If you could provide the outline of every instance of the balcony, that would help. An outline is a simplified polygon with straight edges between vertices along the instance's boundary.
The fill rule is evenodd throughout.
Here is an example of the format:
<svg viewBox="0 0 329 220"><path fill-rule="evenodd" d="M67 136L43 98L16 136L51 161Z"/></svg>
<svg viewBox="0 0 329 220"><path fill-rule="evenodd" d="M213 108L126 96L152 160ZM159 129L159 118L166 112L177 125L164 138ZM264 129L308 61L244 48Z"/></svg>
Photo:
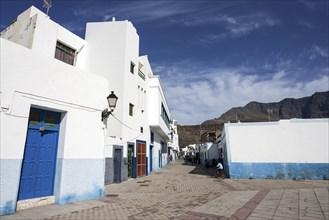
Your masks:
<svg viewBox="0 0 329 220"><path fill-rule="evenodd" d="M138 74L145 82L145 74L140 70L139 69Z"/></svg>

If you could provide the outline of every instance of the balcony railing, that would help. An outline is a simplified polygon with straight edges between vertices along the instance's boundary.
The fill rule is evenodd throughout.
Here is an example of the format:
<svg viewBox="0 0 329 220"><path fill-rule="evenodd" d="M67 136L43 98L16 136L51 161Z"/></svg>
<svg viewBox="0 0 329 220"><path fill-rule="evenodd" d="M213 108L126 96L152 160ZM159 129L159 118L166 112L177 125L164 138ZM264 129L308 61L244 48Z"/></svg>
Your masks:
<svg viewBox="0 0 329 220"><path fill-rule="evenodd" d="M139 69L138 74L145 82L145 74L140 70Z"/></svg>

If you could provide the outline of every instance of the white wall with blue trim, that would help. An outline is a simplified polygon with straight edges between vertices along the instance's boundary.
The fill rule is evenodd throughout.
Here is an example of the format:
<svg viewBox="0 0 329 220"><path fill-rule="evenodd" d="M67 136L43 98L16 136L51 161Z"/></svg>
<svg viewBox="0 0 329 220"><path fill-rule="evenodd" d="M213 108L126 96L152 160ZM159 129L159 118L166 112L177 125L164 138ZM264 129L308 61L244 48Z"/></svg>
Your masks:
<svg viewBox="0 0 329 220"><path fill-rule="evenodd" d="M88 199L100 198L104 194L104 137L102 125L100 118L102 109L107 106L106 97L109 94L107 80L101 77L93 75L54 59L46 57L29 49L0 38L1 42L1 54L7 54L1 57L1 108L0 115L1 119L0 166L1 171L0 194L0 215L8 214L15 212L18 194L22 163L24 152L30 107L61 113L60 132L59 136L53 194L57 203L65 203Z"/></svg>
<svg viewBox="0 0 329 220"><path fill-rule="evenodd" d="M297 179L315 179L320 180L329 178L329 146L328 133L329 119L293 119L289 120L281 120L277 122L247 123L226 123L224 126L223 142L224 146L226 170L231 178L242 178Z"/></svg>

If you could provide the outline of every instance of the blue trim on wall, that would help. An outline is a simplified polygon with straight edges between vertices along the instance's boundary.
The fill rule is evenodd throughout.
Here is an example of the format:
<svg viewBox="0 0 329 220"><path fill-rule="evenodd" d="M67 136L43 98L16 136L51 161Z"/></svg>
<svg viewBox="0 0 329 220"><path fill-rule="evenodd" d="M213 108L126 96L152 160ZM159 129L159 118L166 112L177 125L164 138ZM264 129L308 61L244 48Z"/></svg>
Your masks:
<svg viewBox="0 0 329 220"><path fill-rule="evenodd" d="M136 140L136 147L138 143L141 143L146 144L146 141L140 140Z"/></svg>
<svg viewBox="0 0 329 220"><path fill-rule="evenodd" d="M99 187L101 186L94 185L92 190L90 190L87 192L79 194L77 193L69 193L62 197L57 199L56 197L56 203L61 204L71 203L79 201L96 199L101 198L105 195L104 187Z"/></svg>
<svg viewBox="0 0 329 220"><path fill-rule="evenodd" d="M137 159L138 158L134 157L132 159L132 178L137 178Z"/></svg>
<svg viewBox="0 0 329 220"><path fill-rule="evenodd" d="M59 158L57 162L55 189L54 196L55 194L55 202L61 204L70 203L83 200L95 199L103 197L105 193L104 186L104 159L95 159L91 158L85 159L65 159Z"/></svg>
<svg viewBox="0 0 329 220"><path fill-rule="evenodd" d="M228 162L229 170L229 174L230 178L235 179L248 179L252 178L259 179L280 179L309 180L320 180L329 179L329 163L236 163L232 163Z"/></svg>
<svg viewBox="0 0 329 220"><path fill-rule="evenodd" d="M148 157L146 157L146 176L149 174L148 169Z"/></svg>
<svg viewBox="0 0 329 220"><path fill-rule="evenodd" d="M150 146L150 174L153 170L153 146Z"/></svg>
<svg viewBox="0 0 329 220"><path fill-rule="evenodd" d="M14 213L16 209L16 205L20 178L22 159L1 159L0 162L0 180L1 178L0 185L0 216L3 215Z"/></svg>

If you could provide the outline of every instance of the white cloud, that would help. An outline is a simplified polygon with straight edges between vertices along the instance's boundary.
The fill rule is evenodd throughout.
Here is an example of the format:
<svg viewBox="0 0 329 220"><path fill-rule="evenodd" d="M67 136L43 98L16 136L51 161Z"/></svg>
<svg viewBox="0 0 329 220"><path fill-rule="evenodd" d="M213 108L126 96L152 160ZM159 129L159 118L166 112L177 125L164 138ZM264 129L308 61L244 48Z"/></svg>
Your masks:
<svg viewBox="0 0 329 220"><path fill-rule="evenodd" d="M298 81L292 77L288 71L283 70L273 73L268 78L251 72L253 68L245 68L227 69L215 68L186 70L179 65L167 69L163 66L157 66L154 70L162 75L166 94L173 118L177 119L179 124L197 124L205 120L218 117L232 107L243 106L251 101L268 102L277 102L287 97L294 98L299 98L304 96L308 96L318 91L325 91L329 90L329 76L322 73L308 82Z"/></svg>
<svg viewBox="0 0 329 220"><path fill-rule="evenodd" d="M82 25L80 21L68 21L70 22L65 22L61 25L72 32L80 32L85 30L85 24Z"/></svg>
<svg viewBox="0 0 329 220"><path fill-rule="evenodd" d="M225 30L217 34L210 34L206 37L209 40L216 40L226 38L237 38L248 34L258 29L266 27L271 27L280 24L280 21L272 18L268 15L264 13L258 13L256 14L251 14L233 17L234 16L229 16L225 14L218 15L213 19L219 23L221 27Z"/></svg>
<svg viewBox="0 0 329 220"><path fill-rule="evenodd" d="M314 28L314 24L312 22L308 21L306 21L302 20L298 22L298 25L311 29Z"/></svg>
<svg viewBox="0 0 329 220"><path fill-rule="evenodd" d="M74 15L80 17L101 17L105 21L115 16L121 17L122 18L133 19L134 23L151 21L154 20L182 14L198 10L194 7L191 7L183 2L177 1L178 2L170 1L124 1L110 2L104 1L104 5L100 4L95 5L91 2L87 2L88 7L84 6L79 8L74 11Z"/></svg>
<svg viewBox="0 0 329 220"><path fill-rule="evenodd" d="M316 6L316 3L314 1L306 0L300 0L299 2L301 3L309 9L313 10Z"/></svg>
<svg viewBox="0 0 329 220"><path fill-rule="evenodd" d="M328 50L327 50L316 45L313 45L309 51L310 54L309 59L312 60L316 59L318 57L323 57L327 58L328 56Z"/></svg>
<svg viewBox="0 0 329 220"><path fill-rule="evenodd" d="M208 40L214 40L228 37L233 38L239 37L247 34L257 29L264 27L269 27L277 25L281 22L280 21L263 12L234 16L227 14L226 8L237 6L239 5L235 3L217 4L215 6L206 1L203 2L197 1L122 1L110 2L104 1L104 4L95 4L91 1L87 1L74 11L74 15L78 17L91 18L99 17L102 21L107 21L116 16L120 19L129 19L136 23L146 22L161 19L166 19L162 21L168 21L177 25L190 26L194 26L215 25L213 30L220 28L225 30L224 32L215 34L209 34Z"/></svg>

